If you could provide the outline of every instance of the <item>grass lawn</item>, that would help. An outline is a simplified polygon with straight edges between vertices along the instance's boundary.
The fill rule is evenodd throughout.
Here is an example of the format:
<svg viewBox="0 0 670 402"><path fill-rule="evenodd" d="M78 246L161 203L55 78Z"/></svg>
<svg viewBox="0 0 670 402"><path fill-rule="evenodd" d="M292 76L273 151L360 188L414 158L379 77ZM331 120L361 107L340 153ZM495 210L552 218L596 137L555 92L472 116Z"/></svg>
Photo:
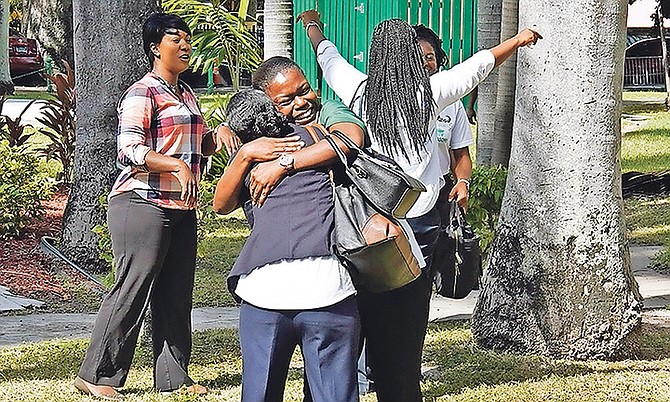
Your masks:
<svg viewBox="0 0 670 402"><path fill-rule="evenodd" d="M479 350L474 343L468 325L459 321L445 324L430 324L424 354L424 365L427 369L422 387L426 400L458 401L670 401L670 328L643 327L635 359L612 362L557 360L536 356L518 356ZM83 399L71 385L86 348L85 340L55 340L51 341L0 349L0 401L79 401ZM151 358L149 349L139 348L125 388L123 392L129 401L236 401L240 400L241 362L236 330L209 330L195 333L193 354L190 374L213 391L207 397L197 398L182 394L167 396L160 395L152 390ZM285 401L300 401L302 394L302 362L297 352L292 362L285 397ZM377 400L373 394L362 397L362 402L371 402Z"/></svg>
<svg viewBox="0 0 670 402"><path fill-rule="evenodd" d="M653 92L624 92L623 124L624 132L621 155L622 161L622 171L657 172L670 170L670 113L665 111L663 93Z"/></svg>
<svg viewBox="0 0 670 402"><path fill-rule="evenodd" d="M241 209L231 214L223 217L208 217L205 222L201 219L201 232L198 250L198 255L194 295L194 307L232 306L236 304L228 291L226 283L226 277L231 268L249 233L249 229Z"/></svg>
<svg viewBox="0 0 670 402"><path fill-rule="evenodd" d="M623 97L624 104L623 113L623 135L621 156L623 172L636 171L645 173L670 171L670 113L665 111L664 102L666 94L662 92L624 92ZM625 218L630 240L634 244L657 245L666 245L665 250L655 257L655 266L663 271L670 267L670 248L667 244L670 240L670 197L657 196L655 197L632 197L625 200Z"/></svg>

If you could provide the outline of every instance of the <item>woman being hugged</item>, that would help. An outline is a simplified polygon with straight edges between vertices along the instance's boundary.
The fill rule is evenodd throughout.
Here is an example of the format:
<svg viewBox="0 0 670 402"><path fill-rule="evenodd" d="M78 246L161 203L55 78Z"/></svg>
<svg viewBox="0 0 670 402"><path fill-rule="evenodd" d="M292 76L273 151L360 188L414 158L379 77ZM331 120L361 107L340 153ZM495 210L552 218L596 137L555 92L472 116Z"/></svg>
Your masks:
<svg viewBox="0 0 670 402"><path fill-rule="evenodd" d="M143 26L143 46L152 70L126 90L118 104L117 164L123 168L109 195L108 222L112 240L116 282L101 305L91 337L91 342L74 384L81 392L104 398L120 398L121 394L114 388L125 384L145 310L151 305L155 388L160 392L172 391L184 386L190 393L205 394L207 388L194 383L187 373L191 350L191 313L196 251L196 220L195 209L198 198L198 182L208 155L216 150L216 134L208 129L199 109L195 95L189 87L177 78L188 68L191 51L191 33L185 22L177 16L157 13L148 17Z"/></svg>
<svg viewBox="0 0 670 402"><path fill-rule="evenodd" d="M322 139L326 131L340 131L358 145L364 141L363 124L344 105L334 102L319 104L300 67L291 60L283 57L273 57L263 62L253 76L254 85L261 90L243 90L230 99L227 112L231 128L237 133L243 144L218 182L213 202L214 210L225 215L242 205L251 225L251 232L228 277L229 290L242 302L240 313L240 342L243 362L242 379L242 402L282 401L290 360L296 346L301 346L309 392L315 402L358 402L356 369L359 341L359 314L354 296L356 291L349 273L336 257L334 247L334 201L329 169L340 163L337 155L327 141ZM287 149L275 155L265 152L263 143L268 136L300 140L307 146L297 151ZM339 141L335 140L346 154L350 150Z"/></svg>

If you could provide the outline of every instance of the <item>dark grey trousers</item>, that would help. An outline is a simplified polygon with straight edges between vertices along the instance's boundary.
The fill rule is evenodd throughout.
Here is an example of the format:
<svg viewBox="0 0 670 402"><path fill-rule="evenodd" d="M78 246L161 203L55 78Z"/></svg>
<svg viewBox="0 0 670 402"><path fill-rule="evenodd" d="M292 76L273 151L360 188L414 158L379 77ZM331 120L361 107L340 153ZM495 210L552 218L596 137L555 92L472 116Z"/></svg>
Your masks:
<svg viewBox="0 0 670 402"><path fill-rule="evenodd" d="M90 344L78 375L86 381L99 385L122 386L125 382L134 352L145 311L150 305L152 313L154 372L155 388L160 391L171 391L194 382L188 377L187 370L191 352L191 314L197 240L195 211L178 210L162 208L143 199L132 191L110 198L108 220L112 243L116 273L116 283L102 302L94 327Z"/></svg>

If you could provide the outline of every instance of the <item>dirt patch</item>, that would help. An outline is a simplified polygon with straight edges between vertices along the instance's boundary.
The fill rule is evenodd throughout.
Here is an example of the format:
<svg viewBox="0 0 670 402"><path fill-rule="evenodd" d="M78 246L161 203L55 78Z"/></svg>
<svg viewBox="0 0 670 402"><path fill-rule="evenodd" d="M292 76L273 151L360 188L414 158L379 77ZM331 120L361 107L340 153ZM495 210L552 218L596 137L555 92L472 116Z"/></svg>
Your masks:
<svg viewBox="0 0 670 402"><path fill-rule="evenodd" d="M42 236L59 236L64 209L67 202L67 191L61 190L54 194L50 200L43 202L45 209L44 215L38 219L34 219L21 237L8 240L0 241L0 285L6 286L13 294L36 299L47 302L45 311L62 310L74 310L79 311L88 309L78 305L78 298L81 286L76 286L87 280L79 273L64 263L47 255L40 250L39 242ZM74 302L72 306L67 305Z"/></svg>

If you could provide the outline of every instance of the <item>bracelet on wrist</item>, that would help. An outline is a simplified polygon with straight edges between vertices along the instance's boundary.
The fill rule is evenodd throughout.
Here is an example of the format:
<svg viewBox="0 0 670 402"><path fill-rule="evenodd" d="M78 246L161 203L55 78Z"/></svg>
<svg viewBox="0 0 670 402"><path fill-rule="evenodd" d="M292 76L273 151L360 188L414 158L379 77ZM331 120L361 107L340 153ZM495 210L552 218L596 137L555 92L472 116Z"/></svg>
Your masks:
<svg viewBox="0 0 670 402"><path fill-rule="evenodd" d="M323 33L321 26L317 21L312 20L305 25L305 30L307 34L308 32L310 27L314 26L317 27L318 30Z"/></svg>
<svg viewBox="0 0 670 402"><path fill-rule="evenodd" d="M462 178L457 180L456 185L460 183L465 183L466 187L466 188L469 192L470 181L468 179Z"/></svg>

